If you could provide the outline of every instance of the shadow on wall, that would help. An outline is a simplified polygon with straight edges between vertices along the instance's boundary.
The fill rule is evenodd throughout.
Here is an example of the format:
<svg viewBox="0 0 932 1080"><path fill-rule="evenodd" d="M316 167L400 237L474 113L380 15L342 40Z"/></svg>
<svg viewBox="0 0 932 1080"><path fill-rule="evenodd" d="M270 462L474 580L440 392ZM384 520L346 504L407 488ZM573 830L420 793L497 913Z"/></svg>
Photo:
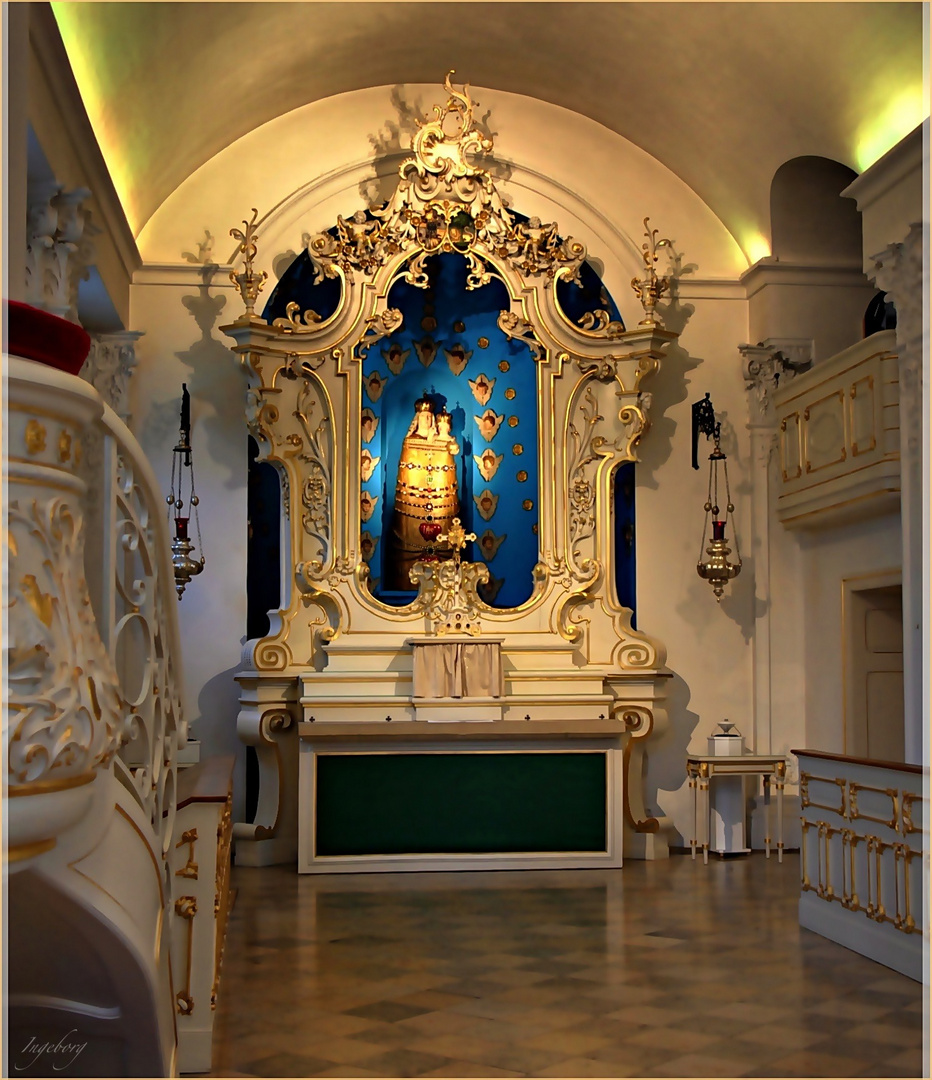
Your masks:
<svg viewBox="0 0 932 1080"><path fill-rule="evenodd" d="M662 800L663 794L677 792L686 784L685 761L692 735L700 722L700 716L687 708L691 694L688 686L681 676L675 673L668 686L668 693L665 705L669 720L667 728L652 743L645 756L647 764L644 785L645 805L659 814L668 814ZM686 843L685 839L680 836L680 843Z"/></svg>
<svg viewBox="0 0 932 1080"><path fill-rule="evenodd" d="M645 390L653 396L650 410L651 426L649 437L639 446L639 462L637 468L638 486L654 489L660 487L656 473L667 461L671 455L677 424L667 413L675 405L686 399L690 382L686 376L703 362L702 358L692 357L678 339L668 346L660 363L660 372L645 383ZM679 298L679 282L681 278L696 272L699 264L689 263L684 265L682 255L676 252L672 242L669 246L671 260L669 301L658 305L656 310L666 329L682 334L695 310L694 304L682 304Z"/></svg>
<svg viewBox="0 0 932 1080"><path fill-rule="evenodd" d="M201 760L214 755L235 755L233 820L243 820L243 813L245 794L245 746L238 738L236 725L239 708L239 689L233 677L239 666L237 654L236 664L211 677L200 690L197 701L199 721L191 736L201 741ZM237 639L230 635L230 650L238 652L239 647Z"/></svg>
<svg viewBox="0 0 932 1080"><path fill-rule="evenodd" d="M200 272L202 282L197 293L182 297L182 304L194 318L202 335L186 350L174 355L191 370L189 389L193 401L210 405L213 409L200 421L207 433L208 455L213 463L228 465L228 474L224 484L228 490L240 490L245 487L246 461L245 393L246 378L235 355L219 340L212 336L213 329L227 302L226 295L211 295L211 283L219 266L208 262Z"/></svg>

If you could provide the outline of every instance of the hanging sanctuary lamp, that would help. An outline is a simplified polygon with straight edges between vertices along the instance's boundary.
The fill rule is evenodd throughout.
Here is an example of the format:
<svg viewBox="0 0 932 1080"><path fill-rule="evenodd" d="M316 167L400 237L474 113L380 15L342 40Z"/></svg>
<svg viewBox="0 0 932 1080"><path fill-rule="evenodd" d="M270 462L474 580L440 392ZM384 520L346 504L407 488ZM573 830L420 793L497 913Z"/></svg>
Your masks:
<svg viewBox="0 0 932 1080"><path fill-rule="evenodd" d="M188 531L191 509L193 511L197 536L197 547L203 552L198 513L199 500L195 488L193 457L191 443L190 396L185 384L183 384L179 442L173 449L171 491L166 500L169 505L169 513L175 523L171 546L176 590L180 599L186 586L193 576L201 573L205 564L203 553L199 560L192 559L191 554L195 546L189 538ZM183 495L184 480L187 475L187 504L190 509L187 515L182 515L186 504Z"/></svg>
<svg viewBox="0 0 932 1080"><path fill-rule="evenodd" d="M717 601L720 603L725 586L739 574L742 565L733 515L735 509L731 498L727 467L727 458L720 446L721 423L716 420L709 393L692 407L693 429L692 433L693 467L698 470L698 438L700 433L713 440L713 449L709 457L709 481L707 499L704 506L705 517L697 569L699 576L711 584ZM728 557L731 553L726 534L729 516L735 537L735 561L730 562ZM720 478L724 489L725 505L723 514L720 502ZM708 547L706 545L711 514L712 534Z"/></svg>

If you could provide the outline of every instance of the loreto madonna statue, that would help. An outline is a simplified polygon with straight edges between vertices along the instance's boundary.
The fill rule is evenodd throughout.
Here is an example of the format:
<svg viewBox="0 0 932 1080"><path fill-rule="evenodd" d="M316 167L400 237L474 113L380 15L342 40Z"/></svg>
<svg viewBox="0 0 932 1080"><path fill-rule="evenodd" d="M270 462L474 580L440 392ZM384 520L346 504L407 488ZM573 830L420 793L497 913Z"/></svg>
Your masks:
<svg viewBox="0 0 932 1080"><path fill-rule="evenodd" d="M449 546L436 540L442 534L446 534L453 520L459 513L456 455L460 452L459 444L451 433L452 418L445 410L435 415L431 401L425 396L416 400L414 417L402 445L395 492L395 504L384 571L387 588L411 591L413 587L408 573L416 560L428 557L448 558L450 554Z"/></svg>

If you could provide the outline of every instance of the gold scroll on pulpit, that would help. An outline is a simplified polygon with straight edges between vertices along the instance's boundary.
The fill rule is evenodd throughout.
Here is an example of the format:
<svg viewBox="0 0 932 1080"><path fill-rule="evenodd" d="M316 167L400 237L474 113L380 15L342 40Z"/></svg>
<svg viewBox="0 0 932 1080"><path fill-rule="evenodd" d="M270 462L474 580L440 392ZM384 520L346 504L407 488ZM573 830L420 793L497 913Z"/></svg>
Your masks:
<svg viewBox="0 0 932 1080"><path fill-rule="evenodd" d="M455 456L459 454L459 445L451 433L451 416L444 411L435 416L431 402L424 396L415 403L415 414L402 446L397 476L394 511L384 574L389 589L412 590L409 573L415 562L428 556L449 557L448 545L437 544L437 537L446 532L459 511L458 489Z"/></svg>

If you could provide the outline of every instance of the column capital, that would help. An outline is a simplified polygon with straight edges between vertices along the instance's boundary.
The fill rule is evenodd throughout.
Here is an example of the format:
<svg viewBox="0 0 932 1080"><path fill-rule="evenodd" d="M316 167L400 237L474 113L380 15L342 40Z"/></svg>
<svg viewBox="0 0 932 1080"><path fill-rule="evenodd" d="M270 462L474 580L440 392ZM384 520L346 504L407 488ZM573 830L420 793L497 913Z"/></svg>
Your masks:
<svg viewBox="0 0 932 1080"><path fill-rule="evenodd" d="M91 193L87 188L77 188L69 191L53 181L37 186L28 206L26 264L26 301L31 305L77 323L78 285L96 261L96 251L92 237L102 231L91 220L91 211L84 206Z"/></svg>
<svg viewBox="0 0 932 1080"><path fill-rule="evenodd" d="M117 332L93 334L90 352L80 372L80 376L96 388L103 398L124 422L128 422L130 414L129 405L129 380L137 362L135 351L136 342L144 335L142 331L117 331Z"/></svg>
<svg viewBox="0 0 932 1080"><path fill-rule="evenodd" d="M812 362L812 339L769 338L756 344L739 344L738 350L743 360L742 372L747 390L753 393L757 403L758 420L772 420L772 397L781 379L786 380L809 368Z"/></svg>

